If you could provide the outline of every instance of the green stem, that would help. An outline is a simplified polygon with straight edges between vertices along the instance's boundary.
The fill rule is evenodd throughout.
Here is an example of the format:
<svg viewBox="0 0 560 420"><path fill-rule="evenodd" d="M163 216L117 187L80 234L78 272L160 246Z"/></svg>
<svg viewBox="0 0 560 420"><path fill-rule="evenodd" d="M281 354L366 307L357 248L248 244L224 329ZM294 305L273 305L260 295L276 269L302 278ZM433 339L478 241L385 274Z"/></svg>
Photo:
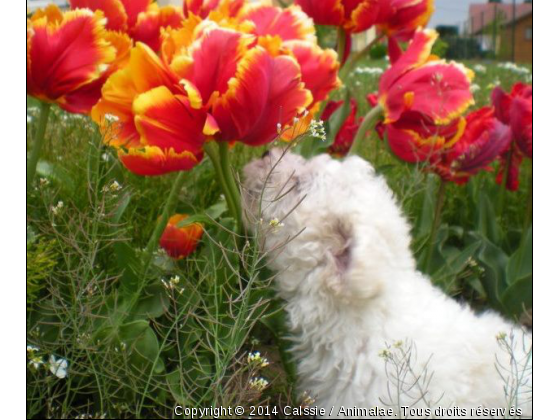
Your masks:
<svg viewBox="0 0 560 420"><path fill-rule="evenodd" d="M339 72L339 76L341 80L344 80L348 75L355 67L360 60L369 52L374 45L380 42L383 38L384 34L379 35L373 40L365 47L356 54L350 57L346 63L344 64Z"/></svg>
<svg viewBox="0 0 560 420"><path fill-rule="evenodd" d="M512 162L513 158L513 145L507 155L506 166L502 176L502 183L500 187L499 205L499 209L498 216L502 219L505 208L506 196L507 190L507 186L509 179L509 175Z"/></svg>
<svg viewBox="0 0 560 420"><path fill-rule="evenodd" d="M233 217L238 221L240 217L237 213L237 206L230 190L228 182L226 179L223 168L220 158L220 152L218 148L214 142L209 142L205 144L204 149L206 153L209 157L214 167L216 174L216 178L225 197L228 208Z"/></svg>
<svg viewBox="0 0 560 420"><path fill-rule="evenodd" d="M171 215L175 208L179 192L188 175L188 171L180 171L175 180L168 196L162 212L158 220L155 228L149 240L146 250L146 269L150 266L154 253L159 243L161 237Z"/></svg>
<svg viewBox="0 0 560 420"><path fill-rule="evenodd" d="M46 128L49 116L51 103L41 102L39 124L37 133L32 146L31 154L27 164L27 191L29 191L35 176L38 161L44 144Z"/></svg>
<svg viewBox="0 0 560 420"><path fill-rule="evenodd" d="M345 30L341 27L339 27L337 31L337 52L339 61L342 63L345 55L346 45L346 34Z"/></svg>
<svg viewBox="0 0 560 420"><path fill-rule="evenodd" d="M528 229L532 222L533 206L533 184L532 167L531 170L531 174L529 178L529 188L527 200L527 204L525 214L523 229L523 237L525 237Z"/></svg>
<svg viewBox="0 0 560 420"><path fill-rule="evenodd" d="M434 249L438 231L441 223L441 219L443 207L445 196L445 191L447 183L445 180L441 179L437 195L436 207L430 235L428 244L428 250L424 264L424 272L427 273L429 272Z"/></svg>
<svg viewBox="0 0 560 420"><path fill-rule="evenodd" d="M383 114L383 110L381 106L377 106L368 112L364 118L354 139L349 154L350 155L358 154L359 150L368 130L375 126L376 122L381 118Z"/></svg>
<svg viewBox="0 0 560 420"><path fill-rule="evenodd" d="M241 231L243 226L242 217L243 216L241 202L241 197L238 185L234 177L233 168L230 161L230 154L228 143L224 142L219 142L219 148L220 162L225 180L229 189L237 217L238 229L239 233Z"/></svg>

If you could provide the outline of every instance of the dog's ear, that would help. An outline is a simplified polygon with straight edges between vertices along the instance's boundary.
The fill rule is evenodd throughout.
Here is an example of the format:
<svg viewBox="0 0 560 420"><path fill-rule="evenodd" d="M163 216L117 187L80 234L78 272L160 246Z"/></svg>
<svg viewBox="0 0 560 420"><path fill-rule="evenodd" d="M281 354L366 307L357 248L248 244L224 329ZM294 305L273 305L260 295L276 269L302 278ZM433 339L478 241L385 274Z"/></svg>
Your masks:
<svg viewBox="0 0 560 420"><path fill-rule="evenodd" d="M347 299L368 299L377 295L382 287L381 282L371 277L367 261L368 255L360 255L363 251L357 235L349 219L336 218L324 227L329 230L326 238L325 269L323 273L324 284L335 296Z"/></svg>

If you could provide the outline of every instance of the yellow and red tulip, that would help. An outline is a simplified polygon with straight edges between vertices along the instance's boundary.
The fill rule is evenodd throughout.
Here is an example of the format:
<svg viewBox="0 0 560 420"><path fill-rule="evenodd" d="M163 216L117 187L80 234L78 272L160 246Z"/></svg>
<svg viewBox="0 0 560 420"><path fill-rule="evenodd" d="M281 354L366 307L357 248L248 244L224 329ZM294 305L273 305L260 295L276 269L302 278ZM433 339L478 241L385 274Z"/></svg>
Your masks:
<svg viewBox="0 0 560 420"><path fill-rule="evenodd" d="M456 63L448 63L431 55L431 48L437 37L437 32L430 30L423 30L416 33L408 48L380 78L379 93L378 99L385 117L383 124L389 145L398 157L408 162L418 162L428 159L441 149L448 149L462 136L466 122L460 116L474 102L470 89L470 81L473 76L464 66Z"/></svg>
<svg viewBox="0 0 560 420"><path fill-rule="evenodd" d="M355 136L363 119L363 118L356 119L357 109L357 102L353 97L350 102L350 112L336 135L332 145L328 148L328 153L338 157L342 157L347 155L352 145ZM321 116L322 121L328 121L334 112L340 108L343 105L344 101L329 101L325 107Z"/></svg>
<svg viewBox="0 0 560 420"><path fill-rule="evenodd" d="M27 93L45 102L58 104L62 108L71 112L88 113L93 105L99 97L101 85L108 75L126 60L130 45L125 37L105 31L105 19L101 13L84 9L62 12L54 4L43 10L38 10L27 22Z"/></svg>
<svg viewBox="0 0 560 420"><path fill-rule="evenodd" d="M213 119L203 110L192 105L192 99L180 84L180 79L166 68L158 56L148 47L139 42L133 49L127 66L113 74L102 88L102 98L92 110L92 118L106 131L110 129L110 133L104 136L106 143L119 149L119 158L128 169L139 175L158 175L174 171L188 170L200 162L203 156L202 149L206 136L214 134ZM118 119L109 126L108 120L109 116Z"/></svg>
<svg viewBox="0 0 560 420"><path fill-rule="evenodd" d="M159 7L157 3L154 3L150 0L70 0L70 4L72 8L88 8L92 10L101 10L107 18L107 27L109 29L126 33L135 41L143 42L156 51L159 50L161 42L160 37L160 31L165 28L178 28L184 18L182 11L179 7L171 6Z"/></svg>
<svg viewBox="0 0 560 420"><path fill-rule="evenodd" d="M459 116L474 102L470 89L470 83L475 74L463 65L453 62L448 63L431 54L431 49L437 38L437 32L430 30L423 30L416 33L407 50L399 58L380 78L379 91L379 103L383 107L385 116L385 123L391 123L397 121L405 111L417 112L430 119L437 125L446 125Z"/></svg>
<svg viewBox="0 0 560 420"><path fill-rule="evenodd" d="M437 173L446 181L450 181L460 184L466 183L470 177L482 170L490 170L489 165L493 162L510 147L511 139L511 130L495 118L493 109L489 107L484 107L470 113L466 118L466 127L462 136L454 145L432 159L432 170Z"/></svg>
<svg viewBox="0 0 560 420"><path fill-rule="evenodd" d="M390 10L390 0L296 0L295 3L301 7L306 14L313 18L316 24L335 26L343 28L346 32L356 33L361 32L385 20L389 16Z"/></svg>
<svg viewBox="0 0 560 420"><path fill-rule="evenodd" d="M203 234L203 226L199 223L193 223L183 227L176 226L189 215L181 214L176 214L169 219L165 229L160 239L160 245L166 252L169 256L175 259L183 259L194 252Z"/></svg>

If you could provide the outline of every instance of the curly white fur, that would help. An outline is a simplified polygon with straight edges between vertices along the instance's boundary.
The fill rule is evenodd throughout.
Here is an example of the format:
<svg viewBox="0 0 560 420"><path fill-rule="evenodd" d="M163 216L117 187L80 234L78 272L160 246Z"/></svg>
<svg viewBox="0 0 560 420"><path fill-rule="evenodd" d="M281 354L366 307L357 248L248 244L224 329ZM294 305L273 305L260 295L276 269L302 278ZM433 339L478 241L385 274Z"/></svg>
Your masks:
<svg viewBox="0 0 560 420"><path fill-rule="evenodd" d="M270 253L269 266L278 272L276 284L281 297L285 299L290 328L294 336L293 350L298 363L299 386L316 398L317 405L336 417L340 407L393 407L410 405L470 408L484 407L491 408L505 407L504 382L496 368L496 358L504 365L509 365L509 356L499 348L496 336L503 331L531 347L532 337L491 311L477 315L469 308L448 297L418 271L410 247L409 228L393 195L382 177L377 175L367 161L352 156L340 162L325 155L306 161L299 156L274 149L268 156L250 163L245 169L244 198L248 214L257 216L249 227L268 226L270 220L278 219L283 225L269 230L262 240L263 250ZM384 358L379 355L390 344L401 340L415 344L414 368L419 372L429 363L432 376L427 394L417 402L418 395L400 395L398 401L387 402L389 389L392 385ZM519 399L524 416L531 416L532 404L525 395ZM519 344L516 357L524 358ZM533 386L530 378L527 387Z"/></svg>

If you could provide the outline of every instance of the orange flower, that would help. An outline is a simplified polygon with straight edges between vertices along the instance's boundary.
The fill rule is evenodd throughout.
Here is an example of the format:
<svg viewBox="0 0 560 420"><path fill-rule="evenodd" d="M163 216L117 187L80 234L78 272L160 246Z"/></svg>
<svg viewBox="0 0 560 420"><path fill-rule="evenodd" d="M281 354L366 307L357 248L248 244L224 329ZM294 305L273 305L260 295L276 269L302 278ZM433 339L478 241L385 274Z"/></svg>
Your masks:
<svg viewBox="0 0 560 420"><path fill-rule="evenodd" d="M232 29L220 27L217 23L209 21L197 22L190 17L180 30L168 31L163 47L163 55L170 69L176 73L180 79L184 81L183 86L197 99L200 106L208 111L216 120L218 131L213 138L219 141L238 141L252 146L270 143L277 135L277 124L283 126L304 110L313 100L310 91L305 88L299 64L291 55L278 52L272 53L257 43L255 36Z"/></svg>
<svg viewBox="0 0 560 420"><path fill-rule="evenodd" d="M62 108L71 112L87 113L99 97L99 93L102 82L107 76L126 60L129 44L126 37L105 31L105 20L101 13L88 10L78 10L62 12L54 5L50 5L44 10L38 10L27 22L27 93L45 102L56 103Z"/></svg>
<svg viewBox="0 0 560 420"><path fill-rule="evenodd" d="M160 245L166 252L169 256L175 259L183 259L194 252L203 234L203 226L199 223L195 223L182 227L177 227L177 224L189 216L185 214L176 214L170 218L164 231L160 239Z"/></svg>
<svg viewBox="0 0 560 420"><path fill-rule="evenodd" d="M181 85L178 77L167 69L155 53L142 43L138 43L132 50L129 62L126 67L109 77L102 90L102 98L92 110L92 117L102 128L105 133L104 139L110 145L119 149L119 158L128 169L139 175L157 175L180 170L188 170L200 162L203 156L202 147L207 136L215 133L213 119L203 110L194 106L189 95Z"/></svg>
<svg viewBox="0 0 560 420"><path fill-rule="evenodd" d="M180 7L170 6L159 7L157 3L152 3L151 0L69 0L72 8L88 8L92 10L102 10L107 19L107 27L109 29L126 33L133 39L144 43L148 45L157 52L161 46L160 34L161 29L170 27L175 28L179 27L184 17Z"/></svg>

